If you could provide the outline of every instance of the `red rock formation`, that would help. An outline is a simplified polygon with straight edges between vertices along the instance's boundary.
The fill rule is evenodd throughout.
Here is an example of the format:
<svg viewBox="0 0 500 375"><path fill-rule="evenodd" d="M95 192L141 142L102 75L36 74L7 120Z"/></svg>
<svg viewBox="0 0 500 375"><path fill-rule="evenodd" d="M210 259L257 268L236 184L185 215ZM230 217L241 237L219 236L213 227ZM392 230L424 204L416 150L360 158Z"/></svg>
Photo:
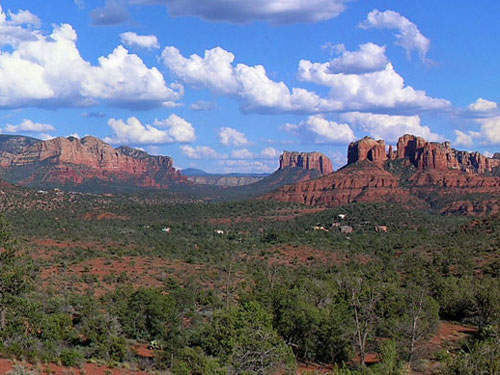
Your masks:
<svg viewBox="0 0 500 375"><path fill-rule="evenodd" d="M73 137L52 139L47 141L38 141L27 144L14 153L4 151L0 153L0 163L3 175L17 169L31 172L14 182L27 185L47 184L56 185L64 185L69 184L78 185L93 179L105 182L126 182L134 185L146 187L165 187L174 180L182 180L183 178L173 167L173 160L165 156L153 156L141 151L126 147L116 149L99 139L88 135L80 140Z"/></svg>
<svg viewBox="0 0 500 375"><path fill-rule="evenodd" d="M323 175L329 174L333 172L333 166L331 161L328 157L321 153L317 152L293 152L285 151L280 157L280 171L288 167L298 167L307 170L318 170Z"/></svg>
<svg viewBox="0 0 500 375"><path fill-rule="evenodd" d="M366 137L349 145L348 166L328 176L283 187L279 191L267 194L263 198L311 205L338 206L353 202L399 202L407 206L424 206L433 201L433 205L442 198L452 202L455 198L460 203L453 203L443 209L443 213L458 212L480 214L499 211L500 199L494 198L500 195L500 177L492 176L491 171L495 174L500 166L500 159L486 157L476 152L458 151L452 148L449 142L439 143L427 142L422 138L410 135L405 135L399 139L396 152L389 148L388 156L384 154L386 143ZM407 166L415 165L418 172L402 173L400 177L392 174L384 169L386 158L403 160ZM390 170L400 174L399 169L392 166ZM467 200L468 196L480 197L472 201Z"/></svg>
<svg viewBox="0 0 500 375"><path fill-rule="evenodd" d="M483 155L478 152L474 152L456 151L455 154L458 162L462 170L466 172L483 174L491 171L495 168L500 167L500 153L497 159L494 154L493 158L489 158Z"/></svg>
<svg viewBox="0 0 500 375"><path fill-rule="evenodd" d="M365 137L362 139L351 143L348 148L348 165L359 161L368 160L374 162L382 162L388 159L387 157L385 145L385 141L381 140L376 141L370 137Z"/></svg>
<svg viewBox="0 0 500 375"><path fill-rule="evenodd" d="M412 164L420 170L432 169L443 170L461 170L468 173L475 173L482 174L492 172L494 168L500 167L500 154L496 154L497 157L489 158L484 156L477 152L472 152L458 151L452 148L449 142L440 143L428 142L423 138L407 134L399 138L396 151L394 152L391 145L386 155L385 151L385 142L382 140L376 141L369 137L366 137L350 144L348 151L348 165L359 161L368 160L374 162L383 162L388 159L392 160L403 159Z"/></svg>
<svg viewBox="0 0 500 375"><path fill-rule="evenodd" d="M424 204L412 196L408 191L401 188L397 177L386 171L375 163L364 162L357 168L348 167L327 176L286 186L276 192L264 195L262 199L272 199L287 202L295 202L310 205L321 205L332 207L343 205L353 202L404 202L419 206Z"/></svg>
<svg viewBox="0 0 500 375"><path fill-rule="evenodd" d="M411 135L405 135L398 140L396 156L397 159L406 159L419 169L423 170L427 169L448 170L461 170L467 173L474 173L483 174L491 171L495 168L500 166L500 159L490 158L484 156L477 152L458 151L452 148L449 142L440 143L428 142L422 138Z"/></svg>
<svg viewBox="0 0 500 375"><path fill-rule="evenodd" d="M398 139L397 146L396 155L396 159L402 159L407 158L412 161L417 160L419 154L423 148L427 143L427 141L420 137L415 136L407 134Z"/></svg>

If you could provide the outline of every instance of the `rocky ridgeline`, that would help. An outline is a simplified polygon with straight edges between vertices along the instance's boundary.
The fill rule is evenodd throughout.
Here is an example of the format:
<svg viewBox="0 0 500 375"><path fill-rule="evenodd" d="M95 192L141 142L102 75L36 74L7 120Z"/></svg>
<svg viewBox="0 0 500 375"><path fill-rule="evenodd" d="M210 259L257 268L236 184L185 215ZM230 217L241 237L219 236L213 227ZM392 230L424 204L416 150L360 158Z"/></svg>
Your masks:
<svg viewBox="0 0 500 375"><path fill-rule="evenodd" d="M182 180L181 176L173 167L173 161L171 157L150 155L142 151L126 147L115 148L97 138L90 136L80 139L73 137L64 138L60 137L45 141L31 139L27 141L22 137L10 137L0 144L0 164L2 177L10 182L28 186L49 185L78 185L93 180L117 183L123 182L143 187L165 187L174 180Z"/></svg>
<svg viewBox="0 0 500 375"><path fill-rule="evenodd" d="M321 153L317 152L296 152L284 151L280 158L280 165L279 170L282 170L288 167L296 167L301 168L307 170L317 170L323 175L327 175L333 172L333 166L331 160L325 155Z"/></svg>
<svg viewBox="0 0 500 375"><path fill-rule="evenodd" d="M348 165L359 161L368 160L374 162L384 162L387 160L393 160L404 159L408 166L411 164L420 170L432 169L444 171L449 170L457 170L469 173L481 174L492 172L495 168L500 167L500 154L496 154L491 158L485 156L477 152L459 151L451 147L449 142L440 143L434 142L429 142L422 138L412 135L405 135L400 137L397 143L397 149L394 151L390 145L387 152L385 141L381 140L377 141L369 137L366 137L350 144L348 150Z"/></svg>
<svg viewBox="0 0 500 375"><path fill-rule="evenodd" d="M496 177L500 166L500 154L495 154L491 159L477 152L458 151L452 148L449 142L440 143L428 142L423 138L410 135L400 137L395 151L390 146L387 150L384 141L366 137L350 144L348 150L348 165L336 172L314 179L285 186L274 192L263 195L261 199L273 199L282 201L333 207L355 202L388 202L401 204L411 207L429 207L430 201L436 203L443 197L448 203L441 208L441 213L486 214L500 212L500 195L500 177ZM398 168L387 162L393 160L401 161L403 167L415 167L412 173L400 173ZM469 200L469 196L484 197L484 199Z"/></svg>

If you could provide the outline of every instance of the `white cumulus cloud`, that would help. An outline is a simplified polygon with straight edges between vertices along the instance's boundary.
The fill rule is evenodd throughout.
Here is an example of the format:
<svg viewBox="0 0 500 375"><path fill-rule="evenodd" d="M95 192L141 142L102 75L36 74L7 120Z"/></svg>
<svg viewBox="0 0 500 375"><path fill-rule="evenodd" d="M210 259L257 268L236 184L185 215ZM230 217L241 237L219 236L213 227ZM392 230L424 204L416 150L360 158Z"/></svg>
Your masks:
<svg viewBox="0 0 500 375"><path fill-rule="evenodd" d="M471 148L474 144L476 139L480 139L481 137L481 133L479 132L471 131L465 132L458 130L454 130L455 135L456 137L454 143L454 145L458 146L462 146Z"/></svg>
<svg viewBox="0 0 500 375"><path fill-rule="evenodd" d="M129 145L145 144L149 145L156 144L165 144L178 142L183 143L193 142L196 138L194 129L190 123L173 113L171 116L164 120L156 120L154 126L147 124L143 124L135 117L130 117L126 122L121 119L117 119L111 118L108 122L108 124L114 132L114 136L104 138L105 141L112 144L131 144Z"/></svg>
<svg viewBox="0 0 500 375"><path fill-rule="evenodd" d="M428 97L425 92L405 85L404 80L395 70L385 55L385 48L371 43L361 45L359 51L352 52L343 50L340 57L325 63L316 63L306 60L300 60L297 78L302 81L330 88L327 96L323 97L312 91L301 88L289 89L285 83L271 80L268 76L264 67L260 65L250 66L243 64L234 64L235 55L219 47L205 51L203 58L195 54L185 58L176 47L166 47L162 54L163 62L180 81L190 86L201 89L208 89L215 93L232 97L239 101L241 109L245 112L272 113L304 113L311 114L328 112L389 110L404 112L443 109L452 106L448 100Z"/></svg>
<svg viewBox="0 0 500 375"><path fill-rule="evenodd" d="M102 100L116 106L134 108L149 108L157 106L172 106L183 94L183 87L177 84L167 85L161 73L155 68L148 68L137 55L129 53L123 46L119 46L108 56L98 58L98 65L93 65L82 58L76 45L77 35L74 29L68 24L56 25L50 35L44 35L41 30L34 30L14 24L0 8L0 45L9 45L12 50L4 50L0 55L0 107L11 108L34 106L50 108L92 105Z"/></svg>
<svg viewBox="0 0 500 375"><path fill-rule="evenodd" d="M190 159L223 159L228 156L224 154L220 154L215 150L208 146L195 146L195 147L188 145L183 145L179 147L184 155L185 155Z"/></svg>
<svg viewBox="0 0 500 375"><path fill-rule="evenodd" d="M215 109L217 106L218 105L214 102L210 101L198 100L190 105L190 109L196 111L209 111Z"/></svg>
<svg viewBox="0 0 500 375"><path fill-rule="evenodd" d="M493 102L482 98L478 98L475 102L468 105L467 109L472 112L487 113L495 112L498 110L498 106L496 102Z"/></svg>
<svg viewBox="0 0 500 375"><path fill-rule="evenodd" d="M260 153L260 157L264 159L277 159L280 155L280 151L272 147L265 147Z"/></svg>
<svg viewBox="0 0 500 375"><path fill-rule="evenodd" d="M330 73L354 73L356 74L372 72L382 70L389 62L385 54L385 46L380 46L373 43L366 43L361 45L358 51L348 51L343 44L335 46L336 51L342 55L332 60L328 64L327 62Z"/></svg>
<svg viewBox="0 0 500 375"><path fill-rule="evenodd" d="M330 88L330 99L338 111L352 111L356 110L363 111L389 109L403 111L442 109L452 106L448 100L433 98L426 95L425 91L415 89L410 86L405 85L404 80L394 69L392 64L388 63L380 70L360 74L332 73L330 63L316 63L306 60L301 60L299 66L298 79L305 82L310 82Z"/></svg>
<svg viewBox="0 0 500 375"><path fill-rule="evenodd" d="M285 131L294 134L304 142L309 142L315 144L343 144L351 142L355 139L354 133L348 124L340 124L334 121L328 120L321 115L314 115L307 118L308 119L297 124L285 124L281 129Z"/></svg>
<svg viewBox="0 0 500 375"><path fill-rule="evenodd" d="M423 35L415 24L397 12L391 10L383 11L383 12L375 9L368 14L366 20L360 24L360 27L366 29L372 28L383 29L392 29L397 31L396 36L396 44L404 48L407 51L408 57L414 49L419 55L424 62L426 59L426 55L430 46L430 40Z"/></svg>
<svg viewBox="0 0 500 375"><path fill-rule="evenodd" d="M410 116L403 116L380 114L353 112L341 114L341 118L352 125L355 126L368 133L374 138L379 139L383 139L389 142L393 142L397 141L399 137L405 134L410 134L422 137L429 141L443 141L443 136L432 132L430 128L421 124L421 120L418 115Z"/></svg>
<svg viewBox="0 0 500 375"><path fill-rule="evenodd" d="M194 16L213 21L221 21L233 23L246 23L261 20L279 24L316 22L328 20L336 17L346 9L345 5L349 0L257 0L250 1L246 0L202 0L131 0L131 4L163 4L167 6L170 15L175 16Z"/></svg>
<svg viewBox="0 0 500 375"><path fill-rule="evenodd" d="M10 17L12 25L31 25L35 27L40 27L41 25L41 21L38 16L34 15L34 14L27 10L19 10L18 13L14 13L10 11L8 12Z"/></svg>
<svg viewBox="0 0 500 375"><path fill-rule="evenodd" d="M275 82L268 77L265 69L262 65L250 66L243 64L233 65L235 55L219 47L205 51L204 57L194 54L185 58L176 47L170 46L163 49L162 60L166 67L182 82L196 88L207 88L215 93L234 97L240 101L242 110L248 112L316 112L334 109L328 100L320 98L317 94L301 88L295 88L291 90L282 82Z"/></svg>
<svg viewBox="0 0 500 375"><path fill-rule="evenodd" d="M123 44L130 46L133 46L141 48L150 49L157 49L161 47L156 36L154 35L139 35L134 32L126 32L120 34L120 38Z"/></svg>
<svg viewBox="0 0 500 375"><path fill-rule="evenodd" d="M256 157L255 156L252 152L245 148L241 149L237 149L232 151L231 154L231 158L236 159L253 159Z"/></svg>
<svg viewBox="0 0 500 375"><path fill-rule="evenodd" d="M240 132L235 129L228 127L224 127L219 130L218 136L221 144L228 146L230 145L235 146L241 146L250 145L251 143L246 137L245 133Z"/></svg>
<svg viewBox="0 0 500 375"><path fill-rule="evenodd" d="M496 145L500 145L500 116L493 117L475 120L480 126L479 132L472 131L468 133L474 139L479 139L482 144Z"/></svg>
<svg viewBox="0 0 500 375"><path fill-rule="evenodd" d="M24 132L31 132L40 133L52 131L56 129L50 124L40 123L34 122L29 119L25 119L19 124L15 125L11 124L7 124L3 130L4 131L9 133Z"/></svg>

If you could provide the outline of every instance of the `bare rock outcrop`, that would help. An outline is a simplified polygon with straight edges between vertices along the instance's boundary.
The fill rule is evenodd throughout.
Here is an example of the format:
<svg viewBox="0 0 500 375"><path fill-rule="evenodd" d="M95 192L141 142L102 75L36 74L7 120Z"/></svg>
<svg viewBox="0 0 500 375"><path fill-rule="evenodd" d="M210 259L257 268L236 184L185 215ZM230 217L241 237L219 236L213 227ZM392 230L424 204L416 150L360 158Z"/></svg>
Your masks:
<svg viewBox="0 0 500 375"><path fill-rule="evenodd" d="M438 143L434 142L427 142L425 139L411 135L405 135L398 139L396 159L406 159L416 167L421 170L432 169L444 171L449 170L460 170L467 173L483 174L490 172L495 168L500 166L500 159L486 157L478 152L459 151L451 147L449 142Z"/></svg>
<svg viewBox="0 0 500 375"><path fill-rule="evenodd" d="M173 159L166 156L153 156L142 151L126 147L115 148L95 137L88 136L81 139L72 137L65 138L61 137L43 141L26 142L19 136L18 147L12 147L13 141L3 142L9 146L3 148L0 141L0 160L1 174L15 183L30 186L34 186L46 184L53 185L79 185L91 180L118 183L122 182L142 187L153 187L158 188L165 187L174 180L184 179L173 167Z"/></svg>
<svg viewBox="0 0 500 375"><path fill-rule="evenodd" d="M417 169L422 170L432 169L444 171L451 170L460 170L467 173L471 173L482 174L491 172L496 168L500 167L500 154L496 154L493 158L486 157L478 152L459 151L451 147L449 142L438 143L436 142L429 142L422 138L417 136L407 134L399 138L397 144L397 148L394 152L391 145L386 154L385 143L382 139L377 141L369 137L366 137L350 144L348 151L348 164L366 160L373 162L383 162L388 159L393 160L401 159L406 161L408 165L413 164Z"/></svg>
<svg viewBox="0 0 500 375"><path fill-rule="evenodd" d="M333 166L331 160L325 155L321 153L317 152L296 152L284 151L280 158L280 171L288 167L298 167L307 170L317 170L323 175L329 174L333 172Z"/></svg>
<svg viewBox="0 0 500 375"><path fill-rule="evenodd" d="M380 140L376 141L370 137L364 137L363 139L353 142L349 145L348 150L348 165L359 161L368 160L374 162L381 162L386 161L388 157L386 151L386 146L384 140Z"/></svg>
<svg viewBox="0 0 500 375"><path fill-rule="evenodd" d="M316 179L285 186L276 192L264 195L262 199L273 199L286 202L295 202L310 205L319 205L331 207L339 206L354 202L412 202L412 205L420 205L417 199L411 196L410 192L401 188L398 178L374 163L363 162L358 168L345 168L329 175Z"/></svg>
<svg viewBox="0 0 500 375"><path fill-rule="evenodd" d="M390 146L386 154L385 142L366 137L349 145L348 154L348 165L335 173L316 179L285 186L277 191L264 195L262 199L273 199L281 201L333 207L355 202L394 202L413 207L437 207L442 203L449 206L444 207L442 213L464 212L466 214L483 214L500 210L500 204L497 198L500 194L500 179L497 175L500 167L500 153L493 159L476 152L459 151L452 148L449 142L428 142L423 138L411 135L405 135L398 139L396 151Z"/></svg>

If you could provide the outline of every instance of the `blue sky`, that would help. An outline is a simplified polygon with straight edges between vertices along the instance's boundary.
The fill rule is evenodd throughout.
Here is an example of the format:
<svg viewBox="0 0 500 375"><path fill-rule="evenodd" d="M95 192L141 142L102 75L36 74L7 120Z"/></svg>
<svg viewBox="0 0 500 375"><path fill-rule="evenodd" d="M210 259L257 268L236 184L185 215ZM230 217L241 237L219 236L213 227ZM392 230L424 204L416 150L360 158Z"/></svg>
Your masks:
<svg viewBox="0 0 500 375"><path fill-rule="evenodd" d="M450 140L456 148L492 153L500 150L499 74L500 26L495 17L500 13L500 4L492 1L477 3L471 1L353 0L151 0L88 0L28 1L2 0L0 22L0 129L3 134L22 134L44 139L52 137L95 135L116 146L126 144L144 149L152 153L172 156L178 168L196 167L212 172L271 172L276 169L278 157L283 150L320 151L331 157L336 169L344 164L347 143L366 135L385 139L391 145L404 133L412 133L433 141Z"/></svg>

